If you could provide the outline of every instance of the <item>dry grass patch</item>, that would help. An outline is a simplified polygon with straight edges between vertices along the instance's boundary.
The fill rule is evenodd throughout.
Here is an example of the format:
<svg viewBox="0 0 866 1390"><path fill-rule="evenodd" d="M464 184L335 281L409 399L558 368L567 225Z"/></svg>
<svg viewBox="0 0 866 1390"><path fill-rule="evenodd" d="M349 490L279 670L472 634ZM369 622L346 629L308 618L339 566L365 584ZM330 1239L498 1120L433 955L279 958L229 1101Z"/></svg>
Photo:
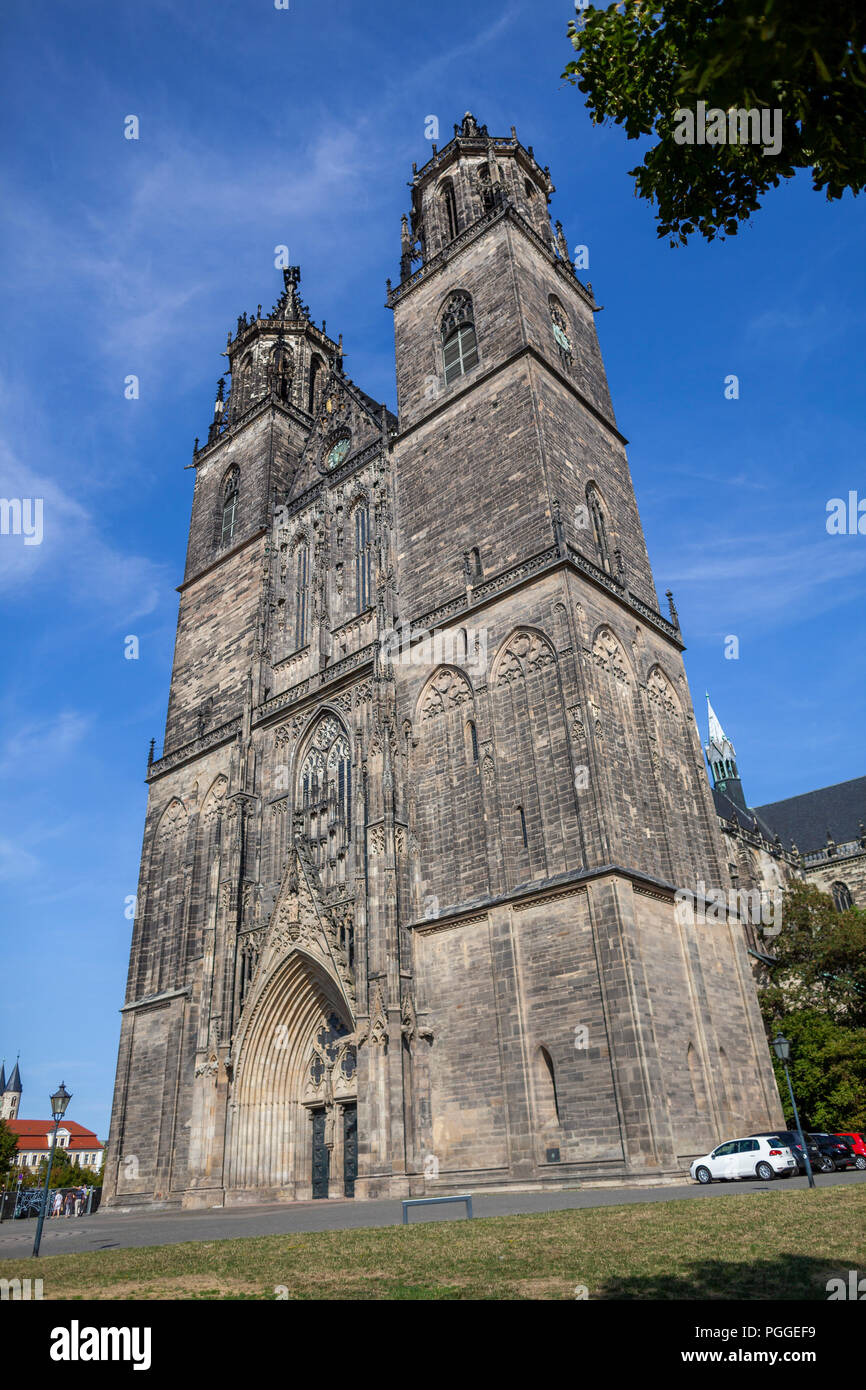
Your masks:
<svg viewBox="0 0 866 1390"><path fill-rule="evenodd" d="M866 1184L800 1192L772 1190L719 1197L382 1228L281 1235L49 1256L38 1261L46 1299L371 1300L573 1300L577 1286L587 1286L589 1299L826 1299L826 1279L852 1269L866 1270ZM0 1277L34 1277L32 1261L0 1261Z"/></svg>

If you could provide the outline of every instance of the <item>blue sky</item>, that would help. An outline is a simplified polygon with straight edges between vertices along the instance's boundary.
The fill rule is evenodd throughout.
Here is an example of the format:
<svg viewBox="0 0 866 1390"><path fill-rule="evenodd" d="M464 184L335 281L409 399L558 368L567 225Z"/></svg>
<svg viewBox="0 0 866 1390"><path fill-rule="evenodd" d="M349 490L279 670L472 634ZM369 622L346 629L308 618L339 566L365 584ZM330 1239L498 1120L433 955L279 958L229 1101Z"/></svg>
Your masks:
<svg viewBox="0 0 866 1390"><path fill-rule="evenodd" d="M445 134L468 107L497 135L514 125L557 182L553 208L571 243L588 245L599 331L618 420L625 435L659 593L673 587L688 648L686 666L704 738L706 689L736 746L747 796L754 805L863 774L865 536L827 536L827 499L866 489L862 429L866 259L863 200L828 204L802 176L769 195L752 225L728 242L670 250L627 174L640 155L617 129L592 128L578 93L561 82L571 7L549 1L430 5L294 0L281 12L268 0L141 0L140 4L9 1L4 17L2 294L0 496L45 498L43 544L0 535L3 664L0 679L0 908L3 925L0 1046L9 1066L20 1048L26 1116L47 1114L47 1096L62 1076L75 1097L69 1114L106 1137L131 927L123 905L136 888L149 738L160 748L192 488L191 441L205 436L227 333L240 311L273 304L280 288L273 247L287 243L314 318L345 338L347 372L369 392L395 406L391 317L383 306L385 277L398 278L400 214L407 209L411 162L429 158L424 119L435 113ZM139 636L140 659L124 660L125 635ZM139 117L140 140L123 139L124 118ZM727 374L739 376L740 400L723 398ZM140 377L140 399L123 398L127 375ZM739 637L739 659L724 659L726 635Z"/></svg>

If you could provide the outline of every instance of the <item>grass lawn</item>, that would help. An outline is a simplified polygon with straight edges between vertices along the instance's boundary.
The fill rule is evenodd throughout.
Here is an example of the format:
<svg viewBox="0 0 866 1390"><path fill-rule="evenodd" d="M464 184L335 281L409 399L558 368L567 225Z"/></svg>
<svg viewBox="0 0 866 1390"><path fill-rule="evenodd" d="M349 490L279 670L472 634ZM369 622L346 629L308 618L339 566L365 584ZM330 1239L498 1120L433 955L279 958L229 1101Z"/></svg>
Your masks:
<svg viewBox="0 0 866 1390"><path fill-rule="evenodd" d="M827 1299L826 1280L854 1268L866 1273L866 1184L805 1191L752 1192L721 1197L382 1228L294 1234L49 1256L38 1260L0 1260L0 1277L43 1277L45 1299L219 1299L472 1300L575 1299L577 1286L584 1286L588 1299Z"/></svg>

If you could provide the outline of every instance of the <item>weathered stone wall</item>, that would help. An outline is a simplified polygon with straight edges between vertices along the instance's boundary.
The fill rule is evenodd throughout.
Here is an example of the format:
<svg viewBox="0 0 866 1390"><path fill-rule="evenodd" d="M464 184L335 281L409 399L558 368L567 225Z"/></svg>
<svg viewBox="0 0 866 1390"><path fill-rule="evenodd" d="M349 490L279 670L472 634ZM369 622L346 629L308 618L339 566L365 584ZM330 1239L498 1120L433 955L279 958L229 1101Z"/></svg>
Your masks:
<svg viewBox="0 0 866 1390"><path fill-rule="evenodd" d="M845 884L850 892L854 905L861 908L866 908L866 852L840 858L828 863L823 863L819 866L809 866L806 871L806 877L823 891L832 894L833 885L838 882Z"/></svg>

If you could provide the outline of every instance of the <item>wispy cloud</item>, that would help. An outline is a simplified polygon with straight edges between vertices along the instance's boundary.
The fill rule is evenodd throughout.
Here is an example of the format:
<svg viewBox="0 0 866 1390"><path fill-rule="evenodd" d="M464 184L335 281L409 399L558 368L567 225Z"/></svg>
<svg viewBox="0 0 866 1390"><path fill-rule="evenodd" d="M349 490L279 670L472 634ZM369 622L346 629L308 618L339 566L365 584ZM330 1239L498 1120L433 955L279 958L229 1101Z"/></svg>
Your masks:
<svg viewBox="0 0 866 1390"><path fill-rule="evenodd" d="M866 568L866 547L856 544L859 538L806 533L801 529L777 533L764 530L718 538L684 541L670 556L664 567L665 581L689 590L690 627L694 636L717 632L720 622L732 631L737 622L779 631L847 603L858 593Z"/></svg>
<svg viewBox="0 0 866 1390"><path fill-rule="evenodd" d="M49 587L71 603L86 606L101 618L113 613L119 618L137 618L152 612L167 587L166 578L161 567L105 539L101 532L103 523L83 504L45 473L36 473L0 445L0 497L42 499L43 533L41 544L26 545L22 535L0 535L0 592L24 594Z"/></svg>

